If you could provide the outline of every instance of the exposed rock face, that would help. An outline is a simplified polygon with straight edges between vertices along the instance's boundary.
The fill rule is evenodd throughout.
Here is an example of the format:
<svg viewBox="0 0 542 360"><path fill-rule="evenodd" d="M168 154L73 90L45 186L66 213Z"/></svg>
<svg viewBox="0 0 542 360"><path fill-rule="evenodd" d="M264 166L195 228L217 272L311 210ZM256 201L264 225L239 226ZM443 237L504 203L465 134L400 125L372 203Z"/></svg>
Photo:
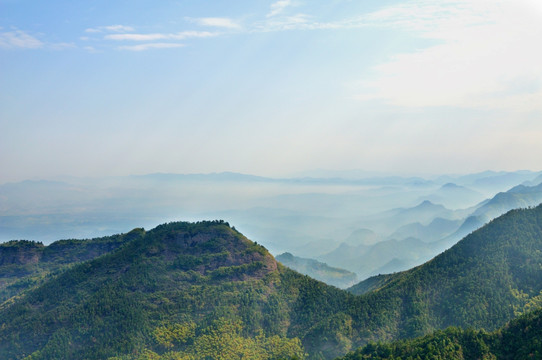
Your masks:
<svg viewBox="0 0 542 360"><path fill-rule="evenodd" d="M34 264L39 262L43 252L44 244L30 241L11 241L0 245L0 266L11 265L9 264L20 265Z"/></svg>

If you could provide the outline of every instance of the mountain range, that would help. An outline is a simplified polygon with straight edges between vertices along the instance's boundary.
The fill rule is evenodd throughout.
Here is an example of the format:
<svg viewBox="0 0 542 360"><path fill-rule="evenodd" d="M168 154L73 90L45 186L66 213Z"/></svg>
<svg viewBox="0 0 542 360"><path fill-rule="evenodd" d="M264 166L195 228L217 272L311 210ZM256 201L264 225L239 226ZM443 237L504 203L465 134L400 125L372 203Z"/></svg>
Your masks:
<svg viewBox="0 0 542 360"><path fill-rule="evenodd" d="M346 292L281 266L264 247L249 240L224 221L208 221L195 223L177 222L161 225L149 231L138 229L124 235L81 241L71 241L68 247L19 241L0 246L0 274L12 274L2 295L7 298L0 307L0 359L131 359L218 358L218 354L228 354L227 359L254 358L278 359L288 357L333 359L370 342L412 338L451 326L494 331L512 319L542 305L542 205L532 209L514 210L490 222L429 262L407 271L390 275L361 290L356 285ZM31 277L30 282L20 287L12 285L24 283L26 275Z"/></svg>
<svg viewBox="0 0 542 360"><path fill-rule="evenodd" d="M276 256L276 260L288 267L298 272L309 276L315 279L340 288L346 288L351 286L358 282L357 275L349 271L339 268L331 267L324 263L312 259L308 259L295 256L290 253L284 253Z"/></svg>
<svg viewBox="0 0 542 360"><path fill-rule="evenodd" d="M316 258L332 266L340 266L357 274L362 279L375 275L380 274L402 271L424 262L450 247L467 235L493 219L512 209L536 206L542 202L542 183L535 186L519 185L505 192L500 192L493 197L467 209L457 210L450 210L426 200L414 207L408 208L394 209L374 216L372 220L373 228L382 229L397 229L387 237L375 235L379 241L370 245L351 245L347 238L332 251ZM369 223L360 223L363 228L367 227ZM412 223L412 219L420 219Z"/></svg>

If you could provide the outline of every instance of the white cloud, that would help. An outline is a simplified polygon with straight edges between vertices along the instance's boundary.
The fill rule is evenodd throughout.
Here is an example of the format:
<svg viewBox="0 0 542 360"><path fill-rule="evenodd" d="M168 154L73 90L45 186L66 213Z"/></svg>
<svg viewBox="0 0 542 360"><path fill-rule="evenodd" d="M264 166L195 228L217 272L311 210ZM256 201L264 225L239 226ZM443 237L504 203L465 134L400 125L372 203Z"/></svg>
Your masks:
<svg viewBox="0 0 542 360"><path fill-rule="evenodd" d="M88 28L84 30L86 31L84 32L89 33L99 33L103 30L96 28Z"/></svg>
<svg viewBox="0 0 542 360"><path fill-rule="evenodd" d="M167 40L181 40L189 38L203 38L216 36L219 34L214 32L194 31L183 31L185 32L173 33L169 34L163 33L139 34L134 33L122 34L109 34L105 36L105 39L111 40L122 41L144 41Z"/></svg>
<svg viewBox="0 0 542 360"><path fill-rule="evenodd" d="M285 16L273 18L263 22L256 24L255 28L257 31L268 32L276 31L293 30L299 29L308 30L315 29L320 25L316 23L310 22L310 16L305 14L298 14L290 16Z"/></svg>
<svg viewBox="0 0 542 360"><path fill-rule="evenodd" d="M90 33L112 32L131 32L136 30L133 27L121 25L111 25L107 26L102 26L94 28L89 28L85 30L85 32Z"/></svg>
<svg viewBox="0 0 542 360"><path fill-rule="evenodd" d="M17 48L22 49L35 49L44 47L45 44L41 41L25 32L20 30L12 30L14 31L0 32L0 48L7 49L13 49Z"/></svg>
<svg viewBox="0 0 542 360"><path fill-rule="evenodd" d="M131 26L117 25L112 25L108 26L104 26L103 29L113 32L127 32L134 31L134 28L130 27Z"/></svg>
<svg viewBox="0 0 542 360"><path fill-rule="evenodd" d="M94 28L87 28L84 32L91 33L112 32L129 32L134 31L136 30L132 27L123 25L111 25L107 26L102 26Z"/></svg>
<svg viewBox="0 0 542 360"><path fill-rule="evenodd" d="M115 34L107 35L106 34L105 39L111 40L124 41L126 40L131 41L150 41L166 39L169 38L167 34L154 33L156 34L137 34L133 33L131 34Z"/></svg>
<svg viewBox="0 0 542 360"><path fill-rule="evenodd" d="M84 48L87 52L92 53L98 53L99 51L95 48L92 46L85 46Z"/></svg>
<svg viewBox="0 0 542 360"><path fill-rule="evenodd" d="M185 45L178 43L149 43L145 44L142 44L126 46L120 46L119 48L120 50L139 51L144 51L152 49L156 49L175 48L183 47Z"/></svg>
<svg viewBox="0 0 542 360"><path fill-rule="evenodd" d="M202 18L190 19L190 20L202 26L217 27L233 29L237 29L241 27L240 25L233 20L229 18L211 17L204 17L206 18Z"/></svg>
<svg viewBox="0 0 542 360"><path fill-rule="evenodd" d="M272 17L280 14L288 7L292 5L292 1L290 0L278 0L270 5L270 11L267 15L267 17Z"/></svg>
<svg viewBox="0 0 542 360"><path fill-rule="evenodd" d="M503 109L514 111L525 111L542 110L542 49L539 45L542 34L542 20L540 13L532 12L527 4L531 0L523 0L515 2L497 1L448 1L436 2L430 1L416 1L378 11L365 17L365 24L371 26L395 27L399 30L410 31L422 37L438 40L437 44L420 50L396 55L386 62L373 68L373 78L362 82L363 91L356 97L361 100L379 100L392 105L411 107L450 106L470 108Z"/></svg>

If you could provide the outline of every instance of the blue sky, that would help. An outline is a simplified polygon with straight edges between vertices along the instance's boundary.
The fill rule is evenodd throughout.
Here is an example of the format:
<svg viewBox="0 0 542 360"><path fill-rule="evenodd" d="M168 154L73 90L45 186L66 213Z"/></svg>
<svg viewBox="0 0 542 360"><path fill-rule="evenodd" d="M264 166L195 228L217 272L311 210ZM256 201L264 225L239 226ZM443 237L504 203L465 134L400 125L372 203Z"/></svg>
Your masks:
<svg viewBox="0 0 542 360"><path fill-rule="evenodd" d="M356 169L400 173L463 173L482 170L540 169L542 129L542 6L539 0L499 1L428 0L408 1L299 0L257 1L58 1L0 0L0 168L0 183L61 175L96 176L165 172L188 173L234 171L277 177L310 169Z"/></svg>

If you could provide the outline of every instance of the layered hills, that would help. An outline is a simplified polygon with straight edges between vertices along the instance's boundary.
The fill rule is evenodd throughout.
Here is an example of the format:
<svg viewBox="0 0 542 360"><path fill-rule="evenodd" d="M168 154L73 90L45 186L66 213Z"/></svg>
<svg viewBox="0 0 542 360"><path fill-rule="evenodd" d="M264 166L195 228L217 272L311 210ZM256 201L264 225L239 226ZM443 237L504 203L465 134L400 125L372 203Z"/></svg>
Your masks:
<svg viewBox="0 0 542 360"><path fill-rule="evenodd" d="M371 296L391 296L407 298L417 310L410 317L409 321L414 329L435 329L456 326L494 329L523 311L527 307L539 305L542 298L542 272L538 269L542 263L542 205L532 209L511 211L471 234L450 249L423 265L404 272L370 279L348 289L355 294L366 293Z"/></svg>
<svg viewBox="0 0 542 360"><path fill-rule="evenodd" d="M346 288L355 284L358 280L356 274L346 270L339 268L332 267L326 264L313 259L309 259L295 256L290 253L284 253L276 256L276 260L280 262L284 265L298 272L309 276L315 279L340 288Z"/></svg>
<svg viewBox="0 0 542 360"><path fill-rule="evenodd" d="M226 359L252 358L265 359L297 358L332 359L369 342L411 338L450 326L471 327L493 331L511 319L542 304L542 205L537 208L511 211L471 234L450 249L423 265L402 273L397 273L360 290L343 291L293 271L276 262L265 248L251 241L222 221L164 224L149 231L137 230L130 235L119 235L121 245L97 257L75 258L69 265L58 268L4 302L0 310L0 359L148 359L185 359L216 358L219 353ZM16 255L20 259L32 258L35 264L45 263L44 258L22 255ZM15 274L18 266L26 266L12 261L10 265ZM95 239L87 241L87 245L102 241Z"/></svg>
<svg viewBox="0 0 542 360"><path fill-rule="evenodd" d="M501 192L471 208L453 211L426 200L414 207L394 209L374 216L371 220L371 225L378 229L395 229L388 237L380 237L374 244L352 244L347 241L340 243L334 250L317 258L332 266L339 266L356 273L361 279L382 273L403 271L415 266L419 265L454 245L461 239L493 219L513 209L535 206L542 202L542 184L534 186L518 185L505 192ZM370 227L369 223L362 223L362 227Z"/></svg>

